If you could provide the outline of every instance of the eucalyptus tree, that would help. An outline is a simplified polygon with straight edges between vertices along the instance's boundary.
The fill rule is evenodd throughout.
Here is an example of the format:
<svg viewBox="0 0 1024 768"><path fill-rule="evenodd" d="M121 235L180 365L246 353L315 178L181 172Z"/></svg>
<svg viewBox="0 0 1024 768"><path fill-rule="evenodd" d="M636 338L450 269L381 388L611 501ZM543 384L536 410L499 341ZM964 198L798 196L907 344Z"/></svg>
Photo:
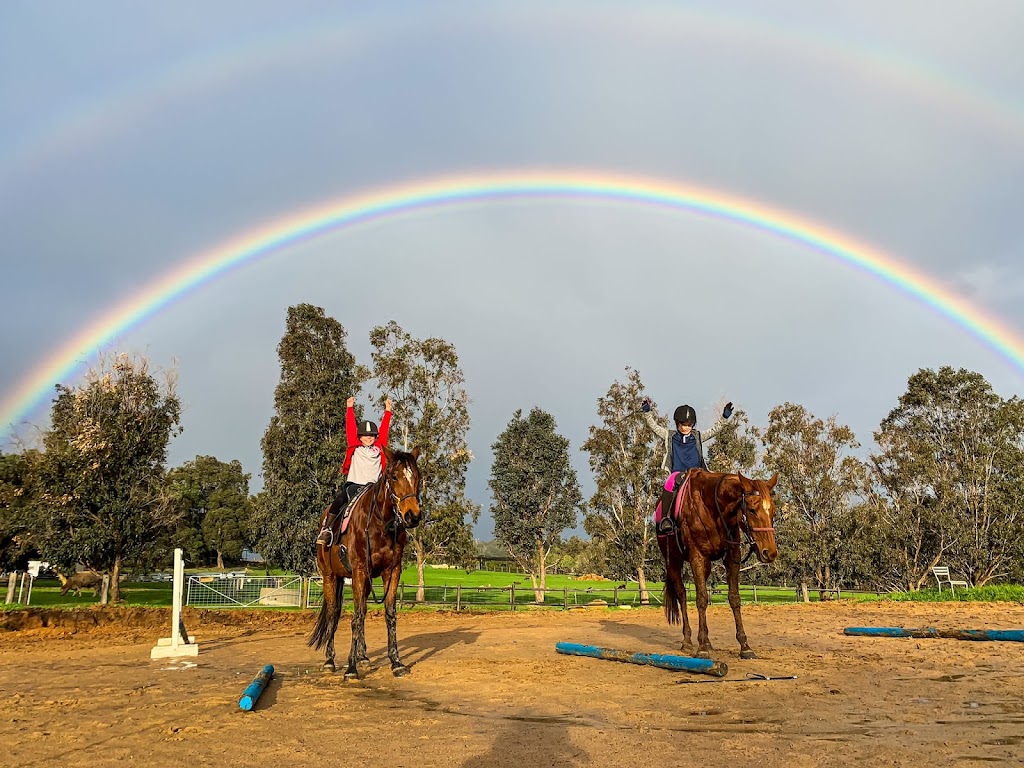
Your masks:
<svg viewBox="0 0 1024 768"><path fill-rule="evenodd" d="M469 398L455 345L440 338L417 339L392 321L371 331L373 375L381 392L380 404L388 397L392 398L391 444L406 451L419 446L420 452L418 463L422 475L421 504L427 515L422 524L410 533L408 541L416 560L419 588L418 597L421 601L425 565L429 560L469 566L475 562L476 552L470 521L476 522L481 508L466 497L466 473L473 457L466 440L470 426Z"/></svg>
<svg viewBox="0 0 1024 768"><path fill-rule="evenodd" d="M587 530L593 530L604 545L610 574L615 579L637 578L643 603L648 601L647 586L648 567L652 560L660 559L653 524L653 510L661 492L664 441L649 429L638 407L645 387L639 373L627 367L625 381L612 383L606 394L598 398L596 411L601 423L591 427L582 448L589 453L589 463L597 486L588 504Z"/></svg>
<svg viewBox="0 0 1024 768"><path fill-rule="evenodd" d="M757 432L764 446L763 464L768 472L779 472L779 481L775 492L779 513L777 524L780 556L773 570L788 570L797 578L812 578L818 589L832 589L852 576L851 548L858 546L858 539L852 525L854 505L867 496L867 469L852 453L859 445L852 430L832 416L825 420L815 417L801 405L786 403L771 410L767 428Z"/></svg>
<svg viewBox="0 0 1024 768"><path fill-rule="evenodd" d="M285 331L277 348L282 372L274 393L274 412L262 439L263 463L263 490L255 499L252 521L256 544L267 561L301 573L311 573L314 563L316 528L320 513L334 496L340 484L339 470L346 451L345 400L358 395L368 374L349 351L346 344L347 333L341 323L325 314L323 308L301 303L288 308Z"/></svg>
<svg viewBox="0 0 1024 768"><path fill-rule="evenodd" d="M1019 572L1024 554L1024 512L1018 503L1024 490L1024 403L1018 398L1002 399L980 373L944 366L937 370L923 369L909 377L907 389L874 436L879 448L872 458L879 503L889 528L889 539L904 583L911 589L920 588L929 577L931 567L942 561L967 577L972 584L982 585L1004 573Z"/></svg>
<svg viewBox="0 0 1024 768"><path fill-rule="evenodd" d="M174 544L183 548L193 562L202 563L215 560L217 569L223 569L225 556L236 560L240 558L242 549L251 543L249 536L252 510L249 495L249 474L244 473L240 461L223 462L211 456L199 456L168 472L167 485L171 503L178 512L178 521L173 538Z"/></svg>
<svg viewBox="0 0 1024 768"><path fill-rule="evenodd" d="M582 499L576 475L569 458L569 441L557 433L554 416L535 406L525 418L519 409L492 446L494 458L489 483L493 500L491 507L496 539L503 544L520 567L530 575L538 603L543 601L546 584L546 558L564 530L575 525Z"/></svg>
<svg viewBox="0 0 1024 768"><path fill-rule="evenodd" d="M103 358L87 372L80 386L58 385L51 413L51 426L43 436L44 449L35 470L37 487L34 531L42 557L67 569L81 563L111 573L111 599L119 600L120 574L126 566L143 565L158 556L153 547L173 528L175 516L164 491L165 464L169 440L180 432L180 406L173 373L165 373L162 382L151 372L148 359L124 354Z"/></svg>

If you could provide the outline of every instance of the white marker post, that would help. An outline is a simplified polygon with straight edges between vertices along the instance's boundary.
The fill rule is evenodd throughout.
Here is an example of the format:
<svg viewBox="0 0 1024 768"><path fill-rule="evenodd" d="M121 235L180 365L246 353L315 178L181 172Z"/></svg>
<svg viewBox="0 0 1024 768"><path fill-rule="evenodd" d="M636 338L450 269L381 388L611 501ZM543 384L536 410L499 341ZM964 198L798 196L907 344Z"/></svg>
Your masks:
<svg viewBox="0 0 1024 768"><path fill-rule="evenodd" d="M174 553L174 563L172 608L171 621L171 637L158 639L157 645L151 649L151 659L157 659L190 656L197 656L199 648L195 642L195 638L187 635L182 618L182 598L184 586L184 565L181 548L175 548Z"/></svg>

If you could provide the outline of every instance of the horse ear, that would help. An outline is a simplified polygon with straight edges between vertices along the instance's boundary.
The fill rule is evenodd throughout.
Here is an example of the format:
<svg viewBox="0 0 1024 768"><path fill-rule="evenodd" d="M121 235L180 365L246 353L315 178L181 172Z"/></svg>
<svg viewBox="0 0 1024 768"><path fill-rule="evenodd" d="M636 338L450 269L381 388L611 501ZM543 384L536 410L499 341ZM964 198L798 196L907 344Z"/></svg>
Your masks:
<svg viewBox="0 0 1024 768"><path fill-rule="evenodd" d="M384 445L383 450L387 463L388 464L392 464L394 460L394 453L391 449Z"/></svg>
<svg viewBox="0 0 1024 768"><path fill-rule="evenodd" d="M777 471L766 483L770 491L774 488L777 483L779 475Z"/></svg>
<svg viewBox="0 0 1024 768"><path fill-rule="evenodd" d="M416 445L412 450L411 454L414 458L415 459L419 459L418 458L420 454L420 448Z"/></svg>

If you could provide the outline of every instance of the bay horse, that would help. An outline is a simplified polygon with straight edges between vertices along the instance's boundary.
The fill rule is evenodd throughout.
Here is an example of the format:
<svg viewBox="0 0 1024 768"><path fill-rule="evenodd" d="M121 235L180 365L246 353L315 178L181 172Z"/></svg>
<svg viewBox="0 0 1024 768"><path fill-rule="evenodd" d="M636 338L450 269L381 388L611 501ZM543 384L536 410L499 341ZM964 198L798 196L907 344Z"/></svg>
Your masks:
<svg viewBox="0 0 1024 768"><path fill-rule="evenodd" d="M346 531L329 546L317 544L317 565L323 580L323 600L315 626L308 639L308 645L317 649L325 648L324 670L335 671L334 637L340 619L345 577L350 578L353 592L353 614L351 622L351 644L345 679L358 679L358 663L368 661L365 638L365 619L372 578L380 576L385 588L383 598L388 639L388 654L395 677L406 675L410 671L400 660L397 644L397 596L408 529L418 526L422 516L419 498L421 476L416 462L420 453L418 447L409 453L384 448L386 463L381 477L353 500ZM341 539L347 548L348 569L339 556L337 543ZM320 524L322 529L330 507L321 516Z"/></svg>
<svg viewBox="0 0 1024 768"><path fill-rule="evenodd" d="M778 473L768 480L754 480L739 474L716 473L692 468L674 500L670 513L676 521L673 533L658 536L658 543L666 564L664 596L665 615L670 624L678 624L681 616L683 627L683 650L689 652L693 649L686 602L686 590L682 577L682 565L688 562L693 576L699 620L697 657L709 657L712 647L708 637L706 610L708 602L707 578L713 561L722 559L728 575L728 598L734 617L741 659L757 658L748 644L742 621L739 588L740 565L746 559L741 552L742 538L746 538L752 552L764 563L771 563L778 555L774 534L775 505L771 494L778 480ZM657 515L661 513L659 501Z"/></svg>

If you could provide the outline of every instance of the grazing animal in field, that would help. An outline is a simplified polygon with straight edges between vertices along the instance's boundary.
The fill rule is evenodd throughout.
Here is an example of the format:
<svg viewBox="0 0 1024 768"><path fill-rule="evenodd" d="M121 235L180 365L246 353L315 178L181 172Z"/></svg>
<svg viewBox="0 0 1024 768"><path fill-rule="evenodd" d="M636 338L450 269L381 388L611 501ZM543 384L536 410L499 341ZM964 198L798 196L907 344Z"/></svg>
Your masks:
<svg viewBox="0 0 1024 768"><path fill-rule="evenodd" d="M354 501L347 530L340 536L348 551L348 567L341 561L336 541L330 545L317 543L317 565L323 580L323 602L308 644L317 649L325 648L324 670L335 671L334 635L340 618L345 578L350 578L353 595L353 607L351 644L345 679L358 679L358 663L368 661L365 637L365 619L372 578L381 576L384 586L383 598L388 641L388 654L395 677L406 675L410 671L400 660L397 642L397 595L407 531L420 524L422 516L420 505L420 472L417 465L418 447L410 453L392 451L385 447L386 463L382 476ZM322 515L320 524L322 529L330 510L329 506Z"/></svg>
<svg viewBox="0 0 1024 768"><path fill-rule="evenodd" d="M681 572L683 564L689 563L695 587L699 622L696 655L709 658L712 648L708 636L706 609L709 602L707 579L713 561L723 559L727 574L729 604L732 608L741 658L748 659L757 657L748 644L741 617L739 586L740 566L745 558L740 551L745 537L752 553L763 563L772 563L778 555L774 533L775 504L771 493L778 480L777 474L767 481L746 478L741 474L714 473L699 469L691 469L670 510L656 509L656 516L670 515L674 521L672 534L658 533L658 543L666 564L664 599L665 614L670 624L683 623L683 651L693 650L686 604L686 591Z"/></svg>
<svg viewBox="0 0 1024 768"><path fill-rule="evenodd" d="M81 594L82 589L92 589L98 598L102 582L102 576L94 571L84 571L75 574L69 578L57 571L57 575L61 583L60 595L65 596L68 591L74 591L77 597Z"/></svg>

